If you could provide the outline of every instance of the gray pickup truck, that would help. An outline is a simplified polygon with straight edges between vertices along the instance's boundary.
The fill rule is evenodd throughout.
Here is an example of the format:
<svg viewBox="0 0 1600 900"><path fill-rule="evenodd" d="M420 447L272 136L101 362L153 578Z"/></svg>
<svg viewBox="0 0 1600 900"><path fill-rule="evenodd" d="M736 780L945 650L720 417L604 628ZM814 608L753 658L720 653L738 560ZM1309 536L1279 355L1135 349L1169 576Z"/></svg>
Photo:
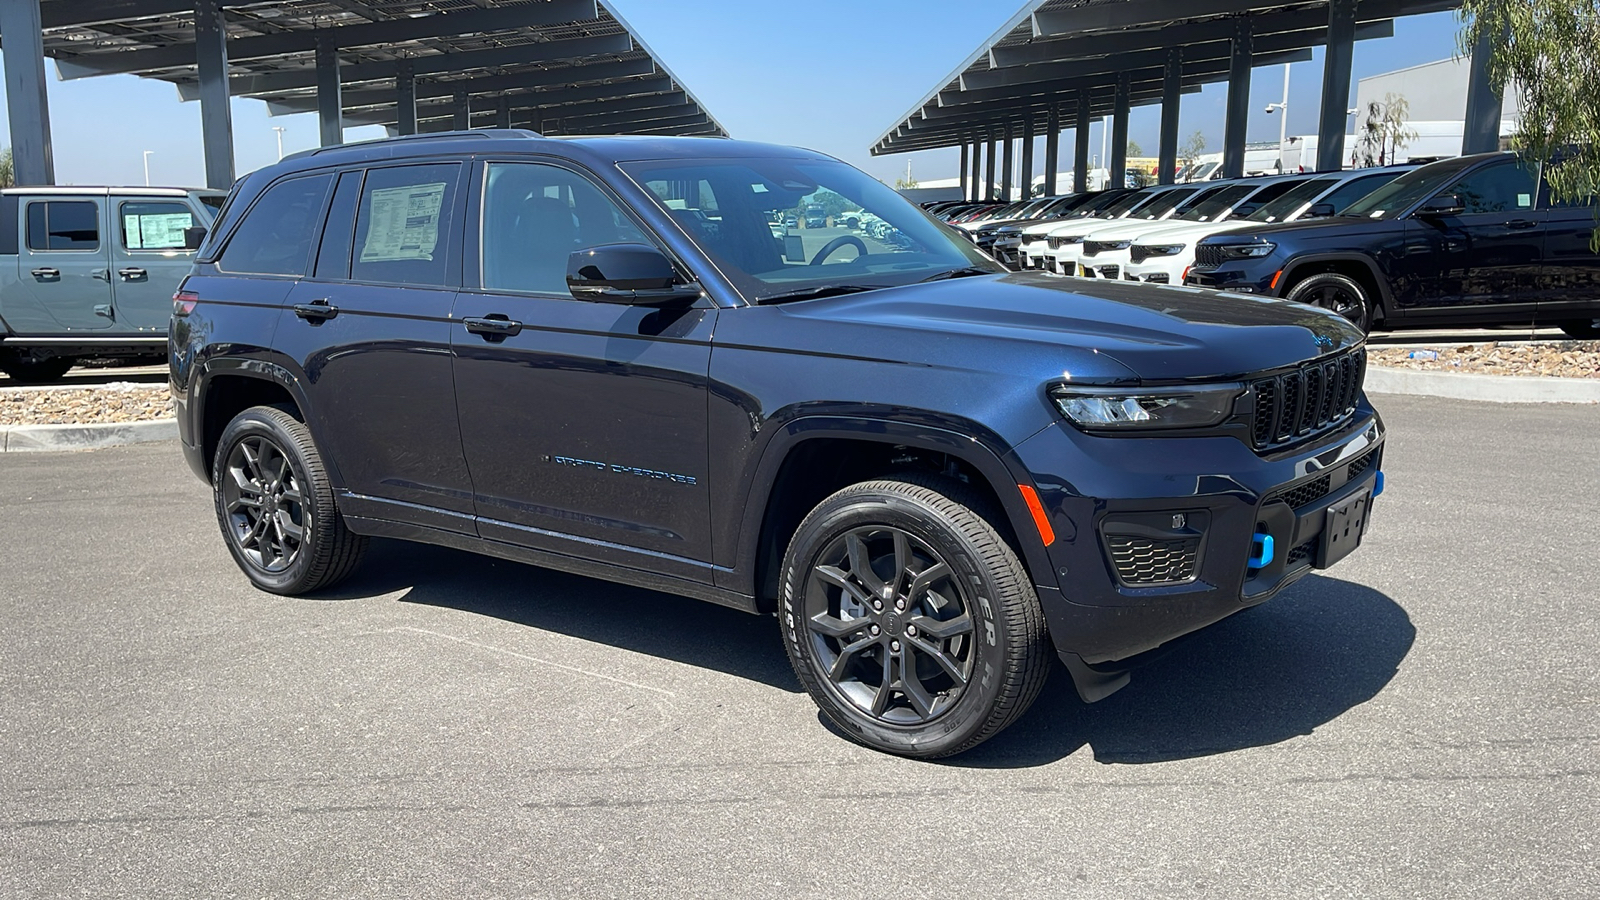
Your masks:
<svg viewBox="0 0 1600 900"><path fill-rule="evenodd" d="M186 248L186 229L210 226L226 196L224 192L173 188L117 187L35 187L0 191L0 370L19 381L40 382L58 379L81 358L164 359L166 334L174 292L191 265L194 251Z"/></svg>

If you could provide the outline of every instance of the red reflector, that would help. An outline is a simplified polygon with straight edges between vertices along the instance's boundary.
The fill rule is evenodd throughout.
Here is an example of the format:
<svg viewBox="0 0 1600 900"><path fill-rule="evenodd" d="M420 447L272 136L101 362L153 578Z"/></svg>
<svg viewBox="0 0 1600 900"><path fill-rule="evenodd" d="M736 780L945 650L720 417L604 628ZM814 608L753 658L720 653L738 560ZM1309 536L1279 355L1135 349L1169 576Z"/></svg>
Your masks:
<svg viewBox="0 0 1600 900"><path fill-rule="evenodd" d="M174 305L173 315L181 317L186 316L192 313L200 299L197 293L186 291L180 291L173 296Z"/></svg>
<svg viewBox="0 0 1600 900"><path fill-rule="evenodd" d="M1187 284L1191 270L1192 271L1193 266L1187 266L1184 271L1182 275L1181 281L1185 284Z"/></svg>
<svg viewBox="0 0 1600 900"><path fill-rule="evenodd" d="M1019 489L1032 516L1037 529L1044 544L1048 546L1054 542L1055 535L1046 513L1034 488L1027 485L1018 485Z"/></svg>
<svg viewBox="0 0 1600 900"><path fill-rule="evenodd" d="M1279 281L1283 273L1283 270L1278 270L1274 275L1271 280L1269 287L1270 290L1276 291L1278 287Z"/></svg>

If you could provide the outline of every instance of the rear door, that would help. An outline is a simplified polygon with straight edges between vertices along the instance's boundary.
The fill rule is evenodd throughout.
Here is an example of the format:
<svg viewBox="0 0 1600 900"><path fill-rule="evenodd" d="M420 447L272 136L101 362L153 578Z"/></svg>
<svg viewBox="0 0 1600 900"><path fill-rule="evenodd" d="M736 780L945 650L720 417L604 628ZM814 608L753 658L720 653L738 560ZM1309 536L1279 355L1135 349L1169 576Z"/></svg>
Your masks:
<svg viewBox="0 0 1600 900"><path fill-rule="evenodd" d="M108 330L115 326L106 221L107 198L100 196L28 196L22 197L22 238L17 259L19 289L17 300L26 305L31 314L24 320L12 321L13 298L7 297L7 319L20 331L30 321L37 333Z"/></svg>
<svg viewBox="0 0 1600 900"><path fill-rule="evenodd" d="M1600 226L1594 201L1553 202L1547 184L1543 187L1541 203L1547 210L1544 226L1543 258L1538 278L1538 318L1541 323L1557 323L1576 320L1593 321L1600 317L1600 255L1594 248L1596 229Z"/></svg>
<svg viewBox="0 0 1600 900"><path fill-rule="evenodd" d="M173 293L192 264L195 252L184 248L184 229L201 223L186 198L112 196L112 242L113 300L117 319L122 330L164 333L171 313Z"/></svg>
<svg viewBox="0 0 1600 900"><path fill-rule="evenodd" d="M1411 216L1405 225L1406 259L1415 277L1416 290L1408 299L1412 306L1407 314L1425 317L1432 315L1510 321L1532 321L1536 305L1534 285L1543 252L1543 222L1546 214L1536 209L1537 178L1533 168L1509 157L1470 171L1439 193L1459 196L1465 210L1456 216Z"/></svg>

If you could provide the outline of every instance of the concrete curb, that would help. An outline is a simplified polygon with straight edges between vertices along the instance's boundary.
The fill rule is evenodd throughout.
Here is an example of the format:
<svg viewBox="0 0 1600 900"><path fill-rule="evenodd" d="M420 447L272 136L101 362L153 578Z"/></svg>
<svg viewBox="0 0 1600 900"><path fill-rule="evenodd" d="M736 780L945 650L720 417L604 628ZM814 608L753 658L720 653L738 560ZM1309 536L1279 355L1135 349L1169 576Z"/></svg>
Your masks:
<svg viewBox="0 0 1600 900"><path fill-rule="evenodd" d="M138 443L174 440L179 436L175 418L145 422L84 425L45 425L0 427L0 452L22 452L88 450Z"/></svg>
<svg viewBox="0 0 1600 900"><path fill-rule="evenodd" d="M1491 375L1422 371L1371 365L1366 372L1365 389L1373 393L1406 394L1500 403L1600 403L1600 379Z"/></svg>

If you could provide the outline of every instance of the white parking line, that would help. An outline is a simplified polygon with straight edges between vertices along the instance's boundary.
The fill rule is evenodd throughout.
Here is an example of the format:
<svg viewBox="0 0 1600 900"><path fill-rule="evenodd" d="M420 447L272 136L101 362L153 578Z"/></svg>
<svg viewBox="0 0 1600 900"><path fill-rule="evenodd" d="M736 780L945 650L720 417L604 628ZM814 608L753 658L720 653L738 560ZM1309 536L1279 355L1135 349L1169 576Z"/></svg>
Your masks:
<svg viewBox="0 0 1600 900"><path fill-rule="evenodd" d="M428 635L550 667L588 676L663 695L669 698L675 698L675 693L656 687L637 683L596 672L554 662L466 639L425 629L407 626L399 626L385 630L390 633L407 632Z"/></svg>

